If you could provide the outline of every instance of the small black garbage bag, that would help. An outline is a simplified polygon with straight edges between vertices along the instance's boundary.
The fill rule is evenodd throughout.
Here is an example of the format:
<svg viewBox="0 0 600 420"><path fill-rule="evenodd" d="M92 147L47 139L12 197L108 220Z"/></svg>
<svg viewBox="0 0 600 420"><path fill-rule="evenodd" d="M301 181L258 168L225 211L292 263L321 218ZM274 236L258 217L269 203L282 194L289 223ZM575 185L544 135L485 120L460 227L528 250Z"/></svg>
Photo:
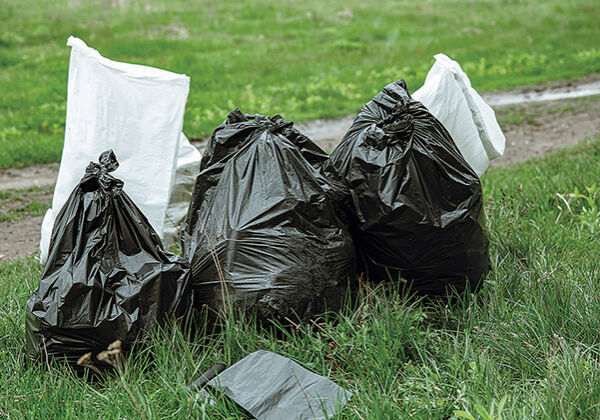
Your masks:
<svg viewBox="0 0 600 420"><path fill-rule="evenodd" d="M337 310L347 290L347 279L354 273L355 255L352 241L337 203L345 194L337 183L329 180L319 171L329 158L322 150L278 115L270 118L260 115L244 115L236 108L212 135L203 157L181 239L182 254L190 260L196 307L207 305L217 312L237 307L247 311L256 311L259 319L292 316L305 319L324 310Z"/></svg>
<svg viewBox="0 0 600 420"><path fill-rule="evenodd" d="M92 351L94 357L114 341L121 340L123 352L129 350L134 342L142 342L154 327L169 318L186 321L190 311L193 297L189 280L189 264L183 259L165 251L159 238L144 215L123 190L123 182L108 174L119 166L114 153L110 149L100 156L99 163L90 163L83 178L74 190L59 213L52 232L50 251L39 286L27 302L26 315L26 330L27 352L30 359L34 360L47 355L75 364L80 356Z"/></svg>
<svg viewBox="0 0 600 420"><path fill-rule="evenodd" d="M329 419L335 416L351 398L352 394L325 377L316 374L304 368L289 358L264 350L260 350L250 354L225 370L213 370L211 377L206 376L207 381L202 380L202 384L207 384L216 397L222 393L234 401L258 420L303 419ZM205 398L211 398L211 394L203 389Z"/></svg>
<svg viewBox="0 0 600 420"><path fill-rule="evenodd" d="M482 191L479 178L462 156L450 135L440 122L419 102L412 99L403 80L388 85L361 109L357 117L341 142L331 155L331 162L340 175L345 178L351 192L350 209L354 239L372 280L379 280L389 274L398 272L412 284L412 290L428 294L440 294L446 292L449 286L463 291L468 280L471 290L475 290L489 268L488 245L482 201Z"/></svg>

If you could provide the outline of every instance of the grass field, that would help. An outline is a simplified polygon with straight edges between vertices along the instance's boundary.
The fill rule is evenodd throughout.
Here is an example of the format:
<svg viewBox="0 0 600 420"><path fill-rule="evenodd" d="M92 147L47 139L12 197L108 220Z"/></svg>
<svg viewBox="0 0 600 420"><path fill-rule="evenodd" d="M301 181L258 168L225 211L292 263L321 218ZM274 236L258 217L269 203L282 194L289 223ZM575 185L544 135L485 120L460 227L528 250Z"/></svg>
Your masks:
<svg viewBox="0 0 600 420"><path fill-rule="evenodd" d="M451 0L395 1L264 1L109 0L99 1L65 0L0 0L0 168L55 161L60 158L64 128L69 50L65 45L68 35L78 35L109 58L154 66L191 75L191 88L185 119L184 132L189 136L200 136L211 132L235 106L252 113L281 113L288 119L295 121L353 113L385 84L404 77L412 91L420 86L436 52L444 52L459 61L477 89L487 90L563 78L571 78L600 71L599 25L600 11L596 0L498 0L476 1Z"/></svg>
<svg viewBox="0 0 600 420"><path fill-rule="evenodd" d="M415 301L399 295L392 286L364 289L359 299L342 314L318 321L321 328L303 324L301 330L281 328L279 334L259 329L249 320L228 323L223 331L207 340L185 340L178 329L156 335L153 342L129 360L123 376L90 386L53 362L26 367L24 361L24 303L39 281L40 267L32 258L0 265L0 417L21 418L178 418L233 419L246 418L234 405L222 400L213 408L184 390L187 384L215 361L234 362L256 349L269 349L293 358L306 367L331 378L355 394L352 401L337 418L392 419L409 417L422 418L530 419L600 419L600 261L600 190L600 136L581 145L511 167L491 169L483 181L494 269L479 294L460 296L456 303Z"/></svg>

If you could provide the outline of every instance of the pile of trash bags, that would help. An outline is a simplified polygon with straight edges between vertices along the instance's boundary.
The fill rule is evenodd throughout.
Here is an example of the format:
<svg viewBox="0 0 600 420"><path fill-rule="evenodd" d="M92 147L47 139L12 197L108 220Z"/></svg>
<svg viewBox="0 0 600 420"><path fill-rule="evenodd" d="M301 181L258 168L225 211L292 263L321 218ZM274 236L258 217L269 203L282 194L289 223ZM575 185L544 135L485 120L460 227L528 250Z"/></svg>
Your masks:
<svg viewBox="0 0 600 420"><path fill-rule="evenodd" d="M27 348L30 359L52 356L74 364L84 355L97 355L117 341L125 353L136 343L143 343L154 329L171 322L186 324L194 310L208 308L215 318L239 310L256 314L261 319L307 320L326 311L339 311L347 294L355 288L363 272L370 281L390 280L404 284L413 292L434 295L479 288L490 266L480 177L491 160L503 152L504 139L492 111L476 93L457 63L440 54L424 86L412 98L403 80L390 83L363 107L331 157L279 115L270 117L233 110L211 136L202 158L181 132L190 78L161 70L110 61L72 36L67 43L73 47L70 66L65 145L52 206L42 224L41 254L46 263L40 283L26 305ZM181 257L165 250L178 237Z"/></svg>

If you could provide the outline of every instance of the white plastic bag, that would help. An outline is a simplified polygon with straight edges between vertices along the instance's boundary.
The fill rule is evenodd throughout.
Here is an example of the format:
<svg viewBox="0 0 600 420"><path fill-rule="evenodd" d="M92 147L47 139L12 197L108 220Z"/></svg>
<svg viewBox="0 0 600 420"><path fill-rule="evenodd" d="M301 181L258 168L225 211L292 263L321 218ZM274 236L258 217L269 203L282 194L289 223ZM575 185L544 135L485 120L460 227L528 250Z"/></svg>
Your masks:
<svg viewBox="0 0 600 420"><path fill-rule="evenodd" d="M441 121L453 138L464 157L480 177L487 169L490 161L504 153L505 143L505 137L497 121L493 110L472 87L467 76L462 70L459 64L443 54L434 55L436 61L430 70L423 86L412 95L413 98L423 103L436 118Z"/></svg>
<svg viewBox="0 0 600 420"><path fill-rule="evenodd" d="M174 183L188 182L185 174L200 160L200 153L191 151L192 147L182 133L185 104L189 90L189 76L150 67L113 61L103 57L94 49L90 48L80 39L69 37L67 45L72 47L69 69L66 126L63 152L51 208L47 211L42 224L40 247L42 263L46 260L55 218L73 189L80 179L90 161L96 161L99 154L108 149L113 149L120 164L114 175L124 181L124 189L144 213L160 237L167 240L167 246L173 239L173 224L184 218L187 211L176 214L182 203L169 204L175 191L180 191L181 187L173 188ZM188 201L194 181L190 181L189 192L175 195ZM178 173L178 163L184 165ZM165 231L170 232L165 238Z"/></svg>

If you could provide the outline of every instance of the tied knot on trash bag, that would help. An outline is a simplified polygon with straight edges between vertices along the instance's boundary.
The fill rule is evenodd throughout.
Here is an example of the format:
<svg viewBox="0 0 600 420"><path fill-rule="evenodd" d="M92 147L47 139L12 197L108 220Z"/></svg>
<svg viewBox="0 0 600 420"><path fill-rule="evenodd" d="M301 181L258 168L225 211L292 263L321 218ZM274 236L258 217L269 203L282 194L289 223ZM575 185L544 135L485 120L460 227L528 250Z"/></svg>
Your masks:
<svg viewBox="0 0 600 420"><path fill-rule="evenodd" d="M249 121L254 121L259 127L267 129L270 133L275 133L285 128L293 128L293 122L287 121L279 114L270 117L259 114L243 114L240 109L237 108L230 112L227 118L227 123L232 124Z"/></svg>
<svg viewBox="0 0 600 420"><path fill-rule="evenodd" d="M372 128L367 129L365 139L366 144L380 151L389 145L395 145L399 144L405 146L409 141L414 131L414 117L410 114L407 103L401 100L391 110L388 116L376 122Z"/></svg>
<svg viewBox="0 0 600 420"><path fill-rule="evenodd" d="M267 118L268 121L269 131L273 133L280 132L278 131L286 132L286 129L292 128L293 122L285 120L278 114L270 118Z"/></svg>
<svg viewBox="0 0 600 420"><path fill-rule="evenodd" d="M92 162L87 166L85 175L82 181L81 186L82 191L87 192L95 191L99 188L101 188L103 192L112 196L120 194L124 185L123 181L115 178L109 174L118 168L119 164L112 148L102 153L99 158L99 163Z"/></svg>
<svg viewBox="0 0 600 420"><path fill-rule="evenodd" d="M284 120L279 114L269 117L259 114L244 114L244 117L249 120L254 120L259 126L264 128L272 133L276 133L280 131L284 133L286 128L293 128L293 122ZM240 112L239 109L236 109L236 111Z"/></svg>
<svg viewBox="0 0 600 420"><path fill-rule="evenodd" d="M392 110L389 116L382 121L378 123L378 126L382 128L387 134L394 138L403 138L409 136L413 132L414 119L412 115L407 112L407 107L405 103L401 102L396 105Z"/></svg>
<svg viewBox="0 0 600 420"><path fill-rule="evenodd" d="M370 146L375 148L380 151L384 149L389 145L399 145L406 147L413 134L414 130L415 119L412 114L411 99L408 89L404 80L396 81L397 88L403 89L401 92L396 89L386 91L387 96L373 98L372 104L380 108L381 117L375 121L373 127L366 130L365 143Z"/></svg>

